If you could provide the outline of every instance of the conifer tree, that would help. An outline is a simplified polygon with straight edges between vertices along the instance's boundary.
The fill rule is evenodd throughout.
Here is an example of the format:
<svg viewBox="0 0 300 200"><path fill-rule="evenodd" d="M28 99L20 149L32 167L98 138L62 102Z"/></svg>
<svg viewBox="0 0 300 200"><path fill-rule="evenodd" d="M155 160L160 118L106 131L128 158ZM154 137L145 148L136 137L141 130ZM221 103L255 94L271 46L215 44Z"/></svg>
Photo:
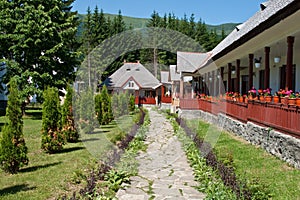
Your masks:
<svg viewBox="0 0 300 200"><path fill-rule="evenodd" d="M73 95L73 89L69 84L67 87L67 91L66 95L62 109L62 132L65 136L67 141L70 142L77 142L79 138L79 134L76 128L74 120L73 111L72 99Z"/></svg>
<svg viewBox="0 0 300 200"><path fill-rule="evenodd" d="M101 94L97 94L96 96L95 94L95 109L96 115L99 125L103 124L102 123L102 114L103 116L102 111L102 99Z"/></svg>
<svg viewBox="0 0 300 200"><path fill-rule="evenodd" d="M58 91L57 89L52 87L51 89L50 87L45 90L43 95L44 99L42 113L42 141L41 148L47 152L48 153L54 153L63 149L63 145L65 144L65 138L60 129L61 125L61 117L59 100Z"/></svg>
<svg viewBox="0 0 300 200"><path fill-rule="evenodd" d="M113 94L112 99L112 104L113 114L115 118L118 118L121 114L121 110L119 108L119 95L121 94L115 94L117 93Z"/></svg>
<svg viewBox="0 0 300 200"><path fill-rule="evenodd" d="M4 126L0 140L0 165L2 169L6 172L12 173L17 173L20 167L28 164L27 149L24 138L23 133L23 124L21 106L19 92L16 79L12 78L9 85L10 85L9 91L10 93L8 97L8 103L6 111L6 116L8 121L6 125Z"/></svg>
<svg viewBox="0 0 300 200"><path fill-rule="evenodd" d="M135 110L135 96L134 95L130 95L129 100L129 111L132 112Z"/></svg>
<svg viewBox="0 0 300 200"><path fill-rule="evenodd" d="M80 93L80 99L79 97L80 105L80 128L83 133L90 134L93 132L95 125L95 115L96 117L95 110L95 104L93 92L91 88L87 88L86 90Z"/></svg>
<svg viewBox="0 0 300 200"><path fill-rule="evenodd" d="M104 125L110 123L113 119L113 115L111 105L111 98L109 94L108 95L107 87L104 85L101 91L102 108L102 124Z"/></svg>

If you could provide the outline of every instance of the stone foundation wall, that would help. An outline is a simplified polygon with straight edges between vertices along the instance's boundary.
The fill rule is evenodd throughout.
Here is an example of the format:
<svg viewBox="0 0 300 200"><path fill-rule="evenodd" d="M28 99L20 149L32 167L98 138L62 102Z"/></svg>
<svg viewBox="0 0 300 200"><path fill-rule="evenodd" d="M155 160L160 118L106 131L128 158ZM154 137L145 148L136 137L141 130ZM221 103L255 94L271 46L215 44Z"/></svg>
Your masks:
<svg viewBox="0 0 300 200"><path fill-rule="evenodd" d="M218 114L218 116L205 112L198 110L181 110L179 114L182 118L191 119L200 119L209 123L216 125L222 129L241 137L253 145L257 145L264 149L271 154L277 157L295 167L300 169L300 140L291 136L282 133L268 128L257 125L251 122L243 123L237 120L223 114Z"/></svg>

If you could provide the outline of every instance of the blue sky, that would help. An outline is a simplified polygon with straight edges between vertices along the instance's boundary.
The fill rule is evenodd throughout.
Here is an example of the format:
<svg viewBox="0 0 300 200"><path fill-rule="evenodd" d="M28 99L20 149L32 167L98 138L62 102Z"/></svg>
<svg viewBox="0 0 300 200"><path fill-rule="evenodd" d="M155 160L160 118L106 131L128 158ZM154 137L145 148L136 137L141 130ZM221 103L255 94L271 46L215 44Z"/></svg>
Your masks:
<svg viewBox="0 0 300 200"><path fill-rule="evenodd" d="M185 14L189 17L192 13L195 14L196 20L200 18L208 24L218 24L234 22L237 23L246 21L250 17L259 10L259 4L267 0L195 0L184 0L179 1L173 0L76 0L73 5L73 9L82 14L85 13L89 5L93 11L96 5L106 13L117 14L120 9L122 11L122 15L136 17L149 18L155 9L162 17L166 13L170 12L181 18Z"/></svg>

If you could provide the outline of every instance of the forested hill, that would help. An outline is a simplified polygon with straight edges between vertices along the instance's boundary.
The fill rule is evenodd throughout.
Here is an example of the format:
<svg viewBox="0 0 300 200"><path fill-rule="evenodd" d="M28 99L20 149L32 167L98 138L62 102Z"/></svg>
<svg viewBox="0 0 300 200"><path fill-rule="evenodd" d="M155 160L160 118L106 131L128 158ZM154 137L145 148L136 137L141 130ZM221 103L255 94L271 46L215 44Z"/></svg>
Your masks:
<svg viewBox="0 0 300 200"><path fill-rule="evenodd" d="M125 23L128 27L131 26L134 28L142 28L146 27L147 23L149 22L149 18L137 18L133 17L123 16L123 19ZM208 30L216 30L217 34L220 35L221 35L222 29L224 29L226 35L227 35L240 23L227 23L223 24L217 25L212 25L206 24ZM106 17L110 17L111 19L117 16L118 15L104 13ZM79 18L82 20L85 16L86 15L80 14L79 13ZM82 22L81 25L79 27L79 31L78 29L79 35L82 31Z"/></svg>

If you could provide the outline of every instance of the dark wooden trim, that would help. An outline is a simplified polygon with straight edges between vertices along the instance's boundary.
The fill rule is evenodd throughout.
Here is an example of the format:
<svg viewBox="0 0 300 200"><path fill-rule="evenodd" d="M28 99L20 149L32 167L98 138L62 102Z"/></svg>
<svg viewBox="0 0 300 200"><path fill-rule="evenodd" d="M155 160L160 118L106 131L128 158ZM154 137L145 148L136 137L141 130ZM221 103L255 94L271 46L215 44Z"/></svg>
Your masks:
<svg viewBox="0 0 300 200"><path fill-rule="evenodd" d="M270 28L284 19L288 17L299 10L300 8L300 1L295 0L287 6L281 10L279 11L268 19L253 29L236 41L235 41L230 45L225 48L220 52L212 57L212 60L216 60L227 54L256 36L260 34L266 30Z"/></svg>
<svg viewBox="0 0 300 200"><path fill-rule="evenodd" d="M249 80L248 82L249 84L249 88L250 90L253 86L253 66L254 54L249 54L249 70L248 68L249 72L248 70L249 78L248 76Z"/></svg>
<svg viewBox="0 0 300 200"><path fill-rule="evenodd" d="M265 75L264 84L265 88L269 88L270 86L270 47L265 47Z"/></svg>
<svg viewBox="0 0 300 200"><path fill-rule="evenodd" d="M232 70L232 64L230 63L228 63L228 78L227 82L228 86L228 91L232 92L231 75L231 70L232 72L231 68Z"/></svg>

